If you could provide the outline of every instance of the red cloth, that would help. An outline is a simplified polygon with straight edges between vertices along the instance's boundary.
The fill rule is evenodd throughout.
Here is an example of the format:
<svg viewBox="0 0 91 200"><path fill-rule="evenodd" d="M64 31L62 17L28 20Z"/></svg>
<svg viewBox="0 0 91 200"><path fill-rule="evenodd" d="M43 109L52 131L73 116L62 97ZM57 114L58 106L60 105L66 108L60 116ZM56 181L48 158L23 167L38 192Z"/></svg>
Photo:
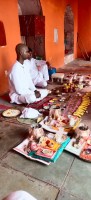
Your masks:
<svg viewBox="0 0 91 200"><path fill-rule="evenodd" d="M36 109L40 109L44 106L42 105L46 103L51 99L53 98L51 97L45 97L45 98L41 100L38 102L32 103L27 106L28 107L34 108Z"/></svg>

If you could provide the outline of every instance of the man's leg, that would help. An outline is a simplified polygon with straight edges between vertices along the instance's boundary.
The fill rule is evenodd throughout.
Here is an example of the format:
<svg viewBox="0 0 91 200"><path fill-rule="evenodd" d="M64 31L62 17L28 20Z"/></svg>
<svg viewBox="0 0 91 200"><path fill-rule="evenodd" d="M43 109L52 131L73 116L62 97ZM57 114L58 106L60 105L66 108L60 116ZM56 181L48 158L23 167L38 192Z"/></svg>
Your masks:
<svg viewBox="0 0 91 200"><path fill-rule="evenodd" d="M10 94L11 102L12 103L20 104L25 103L25 104L28 103L34 103L36 101L36 97L35 94L19 95L15 93L14 92L11 96Z"/></svg>
<svg viewBox="0 0 91 200"><path fill-rule="evenodd" d="M25 103L34 103L36 100L36 98L34 94L28 94L24 96L20 95L18 99L20 101L18 102Z"/></svg>

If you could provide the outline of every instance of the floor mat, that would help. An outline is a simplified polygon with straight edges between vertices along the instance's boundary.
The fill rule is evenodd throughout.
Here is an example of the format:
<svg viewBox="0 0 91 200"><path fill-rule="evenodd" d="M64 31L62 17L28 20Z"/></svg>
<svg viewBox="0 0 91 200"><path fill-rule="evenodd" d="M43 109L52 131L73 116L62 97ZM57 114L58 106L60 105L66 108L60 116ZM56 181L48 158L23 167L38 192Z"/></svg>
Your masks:
<svg viewBox="0 0 91 200"><path fill-rule="evenodd" d="M5 105L1 104L0 105L0 111L8 109L12 107L12 105L10 106Z"/></svg>
<svg viewBox="0 0 91 200"><path fill-rule="evenodd" d="M0 97L1 99L7 101L9 104L10 102L10 100L9 93L6 93L1 96Z"/></svg>

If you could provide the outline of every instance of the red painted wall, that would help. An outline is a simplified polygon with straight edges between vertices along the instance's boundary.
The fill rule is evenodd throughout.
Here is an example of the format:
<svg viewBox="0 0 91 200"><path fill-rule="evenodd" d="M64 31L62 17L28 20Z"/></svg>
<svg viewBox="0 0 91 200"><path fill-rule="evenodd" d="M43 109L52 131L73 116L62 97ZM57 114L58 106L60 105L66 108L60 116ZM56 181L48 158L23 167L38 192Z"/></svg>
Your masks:
<svg viewBox="0 0 91 200"><path fill-rule="evenodd" d="M83 46L84 46L87 52L90 53L91 56L91 0L80 0L78 4L78 32L80 36L80 38L82 42L81 48L84 49ZM80 50L78 46L78 56L81 57L82 55ZM79 43L81 44L81 42Z"/></svg>
<svg viewBox="0 0 91 200"><path fill-rule="evenodd" d="M57 67L61 67L64 63L64 13L67 5L69 4L73 7L72 8L74 15L74 52L75 58L77 55L77 41L78 19L78 0L72 1L74 0L47 0L49 1L40 0L41 2L42 7L43 11L43 15L45 16L45 28L46 32L45 41L46 55L46 59L50 61L51 62L53 66ZM58 43L54 43L54 28L57 28L58 30Z"/></svg>
<svg viewBox="0 0 91 200"><path fill-rule="evenodd" d="M13 0L3 0L5 1L0 0L0 19L3 23L5 28L7 44L5 47L0 47L0 94L6 92L8 89L8 81L6 76L5 75L5 70L9 70L11 67L16 58L15 49L16 44L20 42L21 41L20 37L20 33L18 17L18 7L17 0L11 1Z"/></svg>

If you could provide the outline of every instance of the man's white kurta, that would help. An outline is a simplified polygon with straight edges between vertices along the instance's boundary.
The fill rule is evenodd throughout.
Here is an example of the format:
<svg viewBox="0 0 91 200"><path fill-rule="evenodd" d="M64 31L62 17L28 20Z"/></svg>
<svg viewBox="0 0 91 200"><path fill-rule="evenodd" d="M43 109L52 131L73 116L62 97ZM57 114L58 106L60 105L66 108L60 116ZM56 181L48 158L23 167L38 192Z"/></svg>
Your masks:
<svg viewBox="0 0 91 200"><path fill-rule="evenodd" d="M23 66L20 62L16 61L16 63L14 64L12 69L9 75L10 89L10 94L11 102L14 103L20 104L21 103L32 103L39 100L44 97L47 96L48 92L46 89L45 93L43 90L39 92L41 93L41 98L36 98L35 93L34 95L34 90L35 92L36 88L33 83L31 76L27 68L27 64L25 67L25 63Z"/></svg>

